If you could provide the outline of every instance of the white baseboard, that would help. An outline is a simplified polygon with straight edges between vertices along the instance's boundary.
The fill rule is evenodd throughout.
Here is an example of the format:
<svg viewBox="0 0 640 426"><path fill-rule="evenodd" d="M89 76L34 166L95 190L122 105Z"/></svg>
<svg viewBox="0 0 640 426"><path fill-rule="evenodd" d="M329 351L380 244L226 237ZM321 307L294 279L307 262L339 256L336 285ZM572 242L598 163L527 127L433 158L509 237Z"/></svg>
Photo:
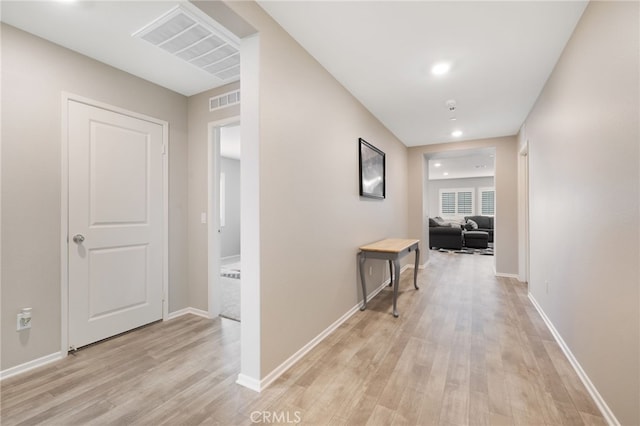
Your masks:
<svg viewBox="0 0 640 426"><path fill-rule="evenodd" d="M57 352L10 368L0 371L0 380L17 375L59 360L64 358L64 356L61 352ZM191 314L203 317L208 319L210 318L208 312L198 309L190 307L173 312L168 315L167 320L173 319L187 314Z"/></svg>
<svg viewBox="0 0 640 426"><path fill-rule="evenodd" d="M499 272L495 272L495 276L497 277L512 278L520 280L519 279L519 275L517 274L505 273Z"/></svg>
<svg viewBox="0 0 640 426"><path fill-rule="evenodd" d="M60 351L55 353L51 354L19 365L0 371L0 380L2 380L31 370L51 363L65 358Z"/></svg>
<svg viewBox="0 0 640 426"><path fill-rule="evenodd" d="M260 381L258 386L259 392L265 389L291 367L336 329L353 315L360 310L362 302L359 302L351 308L342 316L281 364L273 370ZM239 375L237 383L254 390L255 379ZM367 300L371 300L381 291L390 284L390 278L384 281L379 287L374 290L367 296ZM401 268L401 273L408 269L411 265L406 265Z"/></svg>
<svg viewBox="0 0 640 426"><path fill-rule="evenodd" d="M209 313L206 311L195 308L190 307L169 313L166 320L170 320L187 314L191 314L210 319Z"/></svg>
<svg viewBox="0 0 640 426"><path fill-rule="evenodd" d="M422 270L426 269L426 268L430 261L430 259L428 259L425 263L421 264L419 264L418 269ZM409 263L411 264L407 264L406 267L413 269L415 269L415 264L413 263ZM402 271L403 271L407 268L403 268Z"/></svg>
<svg viewBox="0 0 640 426"><path fill-rule="evenodd" d="M542 318L556 341L560 347L596 404L607 422L611 426L620 426L619 422L583 369L551 321L544 312L542 308L537 302L531 293L529 291L528 297Z"/></svg>
<svg viewBox="0 0 640 426"><path fill-rule="evenodd" d="M249 389L258 392L262 391L261 390L261 385L260 380L241 374L239 374L236 383Z"/></svg>
<svg viewBox="0 0 640 426"><path fill-rule="evenodd" d="M497 277L512 278L519 280L519 274L515 274L498 272L497 271L494 263L493 268L494 275Z"/></svg>

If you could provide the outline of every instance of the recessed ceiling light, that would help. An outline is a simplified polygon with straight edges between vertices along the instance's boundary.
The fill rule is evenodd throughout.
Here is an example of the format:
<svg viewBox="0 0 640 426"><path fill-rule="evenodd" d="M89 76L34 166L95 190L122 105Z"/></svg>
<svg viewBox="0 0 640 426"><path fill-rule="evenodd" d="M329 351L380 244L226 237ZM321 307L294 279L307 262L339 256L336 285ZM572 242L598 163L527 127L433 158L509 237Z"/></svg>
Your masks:
<svg viewBox="0 0 640 426"><path fill-rule="evenodd" d="M451 135L454 137L460 137L463 133L463 132L459 130L456 130L451 133Z"/></svg>
<svg viewBox="0 0 640 426"><path fill-rule="evenodd" d="M431 70L432 74L437 75L442 75L447 73L450 69L450 65L449 63L441 62L433 66Z"/></svg>
<svg viewBox="0 0 640 426"><path fill-rule="evenodd" d="M436 163L435 162L434 167L439 168L437 167L441 167L441 163Z"/></svg>
<svg viewBox="0 0 640 426"><path fill-rule="evenodd" d="M444 176L448 176L450 174L448 172L444 172L443 174Z"/></svg>

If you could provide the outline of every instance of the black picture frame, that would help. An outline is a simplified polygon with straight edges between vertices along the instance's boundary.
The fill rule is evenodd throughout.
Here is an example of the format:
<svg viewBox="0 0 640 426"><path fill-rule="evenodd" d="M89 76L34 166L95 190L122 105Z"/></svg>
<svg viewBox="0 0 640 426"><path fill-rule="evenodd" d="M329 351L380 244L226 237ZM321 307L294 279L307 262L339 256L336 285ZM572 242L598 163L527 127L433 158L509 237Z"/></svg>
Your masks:
<svg viewBox="0 0 640 426"><path fill-rule="evenodd" d="M360 196L369 198L382 199L386 199L386 165L385 163L386 157L384 152L367 142L363 139L359 137L359 192Z"/></svg>

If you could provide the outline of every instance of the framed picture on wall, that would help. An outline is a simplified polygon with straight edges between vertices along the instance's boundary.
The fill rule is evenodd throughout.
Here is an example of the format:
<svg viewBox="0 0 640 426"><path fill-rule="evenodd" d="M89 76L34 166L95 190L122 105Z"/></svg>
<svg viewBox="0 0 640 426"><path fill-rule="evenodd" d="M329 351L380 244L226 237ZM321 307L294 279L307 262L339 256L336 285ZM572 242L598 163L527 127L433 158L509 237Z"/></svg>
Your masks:
<svg viewBox="0 0 640 426"><path fill-rule="evenodd" d="M359 190L360 196L379 199L384 199L386 195L385 188L385 153L367 142L363 139L359 137Z"/></svg>

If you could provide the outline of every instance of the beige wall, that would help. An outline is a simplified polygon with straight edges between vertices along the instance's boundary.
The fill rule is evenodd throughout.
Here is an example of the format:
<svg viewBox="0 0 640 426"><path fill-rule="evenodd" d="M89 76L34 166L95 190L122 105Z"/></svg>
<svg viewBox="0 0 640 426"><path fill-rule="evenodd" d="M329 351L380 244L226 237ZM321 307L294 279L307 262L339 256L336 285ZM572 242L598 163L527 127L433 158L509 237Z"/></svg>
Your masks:
<svg viewBox="0 0 640 426"><path fill-rule="evenodd" d="M531 250L530 291L621 424L640 425L640 295L639 291L640 227L639 89L640 13L639 2L591 2L585 11L550 78L526 121L526 135L521 139L529 141Z"/></svg>
<svg viewBox="0 0 640 426"><path fill-rule="evenodd" d="M189 306L206 311L208 310L208 271L207 267L208 249L207 224L201 224L201 212L207 212L208 192L208 126L210 122L241 115L239 105L209 112L209 98L240 88L240 83L232 83L188 98L188 159L189 181L188 197L189 201L188 218L189 252Z"/></svg>
<svg viewBox="0 0 640 426"><path fill-rule="evenodd" d="M514 136L451 143L437 144L409 148L409 182L409 233L412 238L420 238L423 242L422 247L427 248L428 234L428 212L439 207L429 206L429 195L427 189L428 170L425 158L432 154L449 151L463 151L489 147L495 147L496 151L495 162L495 178L496 204L494 244L495 250L495 267L498 274L516 276L518 272L517 207L517 140ZM428 251L425 251L424 262L428 261Z"/></svg>
<svg viewBox="0 0 640 426"><path fill-rule="evenodd" d="M258 6L248 2L231 2L227 4L260 32L260 131L260 220L261 274L260 278L261 340L261 377L265 376L352 308L359 299L356 263L357 246L386 237L407 237L407 149ZM387 153L387 200L361 199L358 194L358 140L360 136ZM383 265L379 261L369 289L381 284Z"/></svg>
<svg viewBox="0 0 640 426"><path fill-rule="evenodd" d="M60 287L61 159L61 92L66 91L160 119L169 121L169 171L169 311L174 311L188 306L186 225L187 203L187 101L185 97L28 34L2 23L2 234L1 295L2 311L1 370L60 351L61 337ZM33 328L20 334L15 331L16 315L21 307L33 307Z"/></svg>

